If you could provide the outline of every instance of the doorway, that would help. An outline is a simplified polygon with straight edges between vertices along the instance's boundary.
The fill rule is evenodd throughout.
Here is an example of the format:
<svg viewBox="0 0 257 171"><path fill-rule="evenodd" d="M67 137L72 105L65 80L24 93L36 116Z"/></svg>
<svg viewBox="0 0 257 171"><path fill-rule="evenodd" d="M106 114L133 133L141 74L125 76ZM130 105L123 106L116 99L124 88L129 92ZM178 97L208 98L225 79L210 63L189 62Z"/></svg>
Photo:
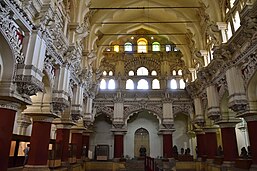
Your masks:
<svg viewBox="0 0 257 171"><path fill-rule="evenodd" d="M149 136L149 132L144 128L140 128L135 131L134 146L134 151L135 157L140 157L140 149L142 146L145 147L146 151L146 156L149 156L150 154L150 149Z"/></svg>

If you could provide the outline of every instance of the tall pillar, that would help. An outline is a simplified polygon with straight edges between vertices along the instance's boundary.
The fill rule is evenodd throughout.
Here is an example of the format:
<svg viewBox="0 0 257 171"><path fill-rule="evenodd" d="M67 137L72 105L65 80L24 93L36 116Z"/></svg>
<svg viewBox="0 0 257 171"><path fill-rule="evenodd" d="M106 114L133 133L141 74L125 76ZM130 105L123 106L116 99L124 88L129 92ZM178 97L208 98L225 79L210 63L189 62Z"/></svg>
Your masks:
<svg viewBox="0 0 257 171"><path fill-rule="evenodd" d="M248 103L245 90L244 83L241 70L233 66L226 71L226 79L228 87L229 95L229 102L228 104L229 108L238 113L244 112L246 109Z"/></svg>
<svg viewBox="0 0 257 171"><path fill-rule="evenodd" d="M119 158L123 157L124 151L124 137L123 133L121 133L115 132L114 135L114 158Z"/></svg>
<svg viewBox="0 0 257 171"><path fill-rule="evenodd" d="M209 119L215 120L220 117L220 111L219 96L216 86L212 85L211 85L206 88L208 104L208 110L207 114Z"/></svg>
<svg viewBox="0 0 257 171"><path fill-rule="evenodd" d="M76 132L72 132L72 136L71 141L72 144L76 145L76 150L77 148L76 153L76 158L78 160L76 161L81 160L82 154L82 131L74 131Z"/></svg>
<svg viewBox="0 0 257 171"><path fill-rule="evenodd" d="M47 120L47 119L44 118L44 120L36 119L33 118L32 132L30 142L30 149L28 161L28 164L25 166L24 171L45 170L49 170L47 165L48 155L49 143L50 139L51 123L52 119Z"/></svg>
<svg viewBox="0 0 257 171"><path fill-rule="evenodd" d="M69 143L70 129L68 128L57 128L56 135L56 143L58 143L61 147L61 159L62 165L64 165L68 163L69 153Z"/></svg>
<svg viewBox="0 0 257 171"><path fill-rule="evenodd" d="M205 147L207 158L210 159L214 159L216 155L217 149L217 137L215 128L213 131L212 129L210 130L205 131L205 137L204 135L205 141L205 143L206 147L205 145L206 149Z"/></svg>
<svg viewBox="0 0 257 171"><path fill-rule="evenodd" d="M87 133L85 133L85 135L84 133L82 138L83 140L82 139L83 147L85 146L86 147L85 156L86 157L88 157L89 143L90 139L90 135Z"/></svg>
<svg viewBox="0 0 257 171"><path fill-rule="evenodd" d="M256 120L250 120L246 119L247 123L248 130L249 136L250 145L252 158L252 165L254 165L254 168L257 168L257 138L256 134L257 122L257 118L254 119Z"/></svg>
<svg viewBox="0 0 257 171"><path fill-rule="evenodd" d="M227 27L227 23L223 22L218 22L216 23L218 27L218 28L221 32L222 38L222 43L226 43L227 41L227 37L226 33Z"/></svg>
<svg viewBox="0 0 257 171"><path fill-rule="evenodd" d="M173 141L172 137L172 133L164 133L163 136L163 157L166 158L171 158L173 157L172 153Z"/></svg>
<svg viewBox="0 0 257 171"><path fill-rule="evenodd" d="M14 108L12 108L14 107L10 104L9 108L7 102L2 102L4 103L3 105L1 100L0 105L0 148L0 170L2 171L6 171L8 167L9 150L10 150L12 136L13 128L15 117L16 112L18 108L18 106Z"/></svg>
<svg viewBox="0 0 257 171"><path fill-rule="evenodd" d="M230 161L228 162L235 161L238 156L237 142L235 130L235 124L231 125L224 125L220 124L222 137L222 141L224 157L224 161Z"/></svg>
<svg viewBox="0 0 257 171"><path fill-rule="evenodd" d="M195 116L194 121L197 125L202 126L203 126L204 122L204 117L202 103L201 99L199 97L195 97L194 100L195 112Z"/></svg>
<svg viewBox="0 0 257 171"><path fill-rule="evenodd" d="M197 157L203 157L201 158L205 157L206 153L206 149L205 136L204 132L198 132L196 133L197 143Z"/></svg>

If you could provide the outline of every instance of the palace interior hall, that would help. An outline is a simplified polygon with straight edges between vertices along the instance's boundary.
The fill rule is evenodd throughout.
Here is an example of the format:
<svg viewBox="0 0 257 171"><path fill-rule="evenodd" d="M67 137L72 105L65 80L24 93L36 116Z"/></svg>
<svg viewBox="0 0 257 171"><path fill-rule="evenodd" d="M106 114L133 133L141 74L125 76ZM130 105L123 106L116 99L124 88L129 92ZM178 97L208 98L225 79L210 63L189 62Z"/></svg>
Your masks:
<svg viewBox="0 0 257 171"><path fill-rule="evenodd" d="M0 0L0 171L257 171L257 74L257 0Z"/></svg>

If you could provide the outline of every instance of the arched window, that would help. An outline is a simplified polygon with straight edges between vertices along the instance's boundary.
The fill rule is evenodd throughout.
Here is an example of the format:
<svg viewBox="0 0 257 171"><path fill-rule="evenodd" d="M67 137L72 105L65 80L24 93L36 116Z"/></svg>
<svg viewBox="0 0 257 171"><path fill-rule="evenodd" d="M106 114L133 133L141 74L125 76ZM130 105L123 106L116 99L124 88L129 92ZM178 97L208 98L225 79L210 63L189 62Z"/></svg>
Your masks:
<svg viewBox="0 0 257 171"><path fill-rule="evenodd" d="M138 47L138 53L147 53L147 40L145 38L142 38L138 39L137 43Z"/></svg>
<svg viewBox="0 0 257 171"><path fill-rule="evenodd" d="M124 51L128 52L132 52L132 43L128 42L126 43L125 43L124 47Z"/></svg>
<svg viewBox="0 0 257 171"><path fill-rule="evenodd" d="M179 48L175 47L174 46L174 51L179 51Z"/></svg>
<svg viewBox="0 0 257 171"><path fill-rule="evenodd" d="M103 78L100 83L100 89L106 89L106 82Z"/></svg>
<svg viewBox="0 0 257 171"><path fill-rule="evenodd" d="M172 75L177 75L176 70L173 70L172 73Z"/></svg>
<svg viewBox="0 0 257 171"><path fill-rule="evenodd" d="M160 43L158 42L153 42L152 45L152 51L160 51Z"/></svg>
<svg viewBox="0 0 257 171"><path fill-rule="evenodd" d="M108 83L108 89L111 90L115 89L115 81L112 79L110 79Z"/></svg>
<svg viewBox="0 0 257 171"><path fill-rule="evenodd" d="M137 89L149 89L149 87L148 82L144 79L142 79L138 81Z"/></svg>
<svg viewBox="0 0 257 171"><path fill-rule="evenodd" d="M182 70L178 70L178 75L182 76L180 75L182 75Z"/></svg>
<svg viewBox="0 0 257 171"><path fill-rule="evenodd" d="M170 88L173 89L177 89L177 83L175 79L172 79L170 82Z"/></svg>
<svg viewBox="0 0 257 171"><path fill-rule="evenodd" d="M139 76L147 76L148 74L148 69L144 67L140 67L139 69L138 67L137 74Z"/></svg>
<svg viewBox="0 0 257 171"><path fill-rule="evenodd" d="M115 52L119 52L119 45L114 45L114 50Z"/></svg>
<svg viewBox="0 0 257 171"><path fill-rule="evenodd" d="M228 22L228 24L227 28L228 26L227 31L227 39L229 40L232 36L232 30L230 22Z"/></svg>
<svg viewBox="0 0 257 171"><path fill-rule="evenodd" d="M171 45L166 45L166 52L172 51L171 50Z"/></svg>
<svg viewBox="0 0 257 171"><path fill-rule="evenodd" d="M159 80L155 79L152 81L152 89L160 89L160 84Z"/></svg>
<svg viewBox="0 0 257 171"><path fill-rule="evenodd" d="M134 82L130 79L126 81L126 89L128 89L133 90L134 88Z"/></svg>
<svg viewBox="0 0 257 171"><path fill-rule="evenodd" d="M230 0L230 7L232 8L234 5L235 0Z"/></svg>
<svg viewBox="0 0 257 171"><path fill-rule="evenodd" d="M151 73L152 76L156 76L157 74L157 73L154 69Z"/></svg>
<svg viewBox="0 0 257 171"><path fill-rule="evenodd" d="M105 70L103 73L103 76L106 76L107 74L107 72Z"/></svg>
<svg viewBox="0 0 257 171"><path fill-rule="evenodd" d="M128 75L130 76L134 76L134 71L129 71Z"/></svg>
<svg viewBox="0 0 257 171"><path fill-rule="evenodd" d="M185 83L183 79L180 79L179 83L180 85L180 89L184 89L185 87Z"/></svg>
<svg viewBox="0 0 257 171"><path fill-rule="evenodd" d="M241 25L240 24L240 18L239 13L237 10L233 19L234 28L235 32Z"/></svg>
<svg viewBox="0 0 257 171"><path fill-rule="evenodd" d="M113 76L113 72L111 71L109 71L109 76Z"/></svg>

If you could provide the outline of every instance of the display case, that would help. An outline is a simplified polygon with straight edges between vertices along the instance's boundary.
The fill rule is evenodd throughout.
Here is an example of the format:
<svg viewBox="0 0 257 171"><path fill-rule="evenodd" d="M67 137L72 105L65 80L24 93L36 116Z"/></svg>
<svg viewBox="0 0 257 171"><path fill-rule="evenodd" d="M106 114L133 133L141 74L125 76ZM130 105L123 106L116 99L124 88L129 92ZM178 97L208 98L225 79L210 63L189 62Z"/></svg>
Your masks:
<svg viewBox="0 0 257 171"><path fill-rule="evenodd" d="M60 167L61 165L61 151L62 147L61 144L57 143L55 144L49 144L48 160L48 166L51 168Z"/></svg>
<svg viewBox="0 0 257 171"><path fill-rule="evenodd" d="M95 154L96 160L101 161L103 161L108 160L109 152L109 145L97 145L95 148Z"/></svg>
<svg viewBox="0 0 257 171"><path fill-rule="evenodd" d="M69 144L69 163L71 164L76 163L76 156L77 150L77 146L73 144Z"/></svg>

